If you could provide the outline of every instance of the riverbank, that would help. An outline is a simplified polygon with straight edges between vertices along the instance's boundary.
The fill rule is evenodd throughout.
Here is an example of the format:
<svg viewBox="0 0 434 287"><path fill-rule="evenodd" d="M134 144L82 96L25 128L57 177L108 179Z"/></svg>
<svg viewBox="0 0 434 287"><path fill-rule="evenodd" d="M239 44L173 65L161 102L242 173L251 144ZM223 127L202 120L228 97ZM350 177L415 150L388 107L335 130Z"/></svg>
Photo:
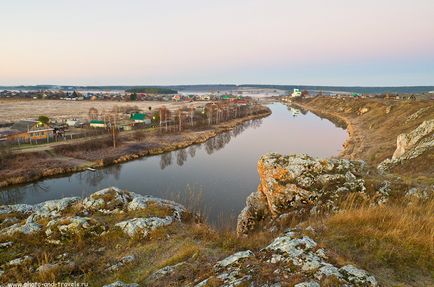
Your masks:
<svg viewBox="0 0 434 287"><path fill-rule="evenodd" d="M382 286L429 286L433 284L431 256L424 256L431 253L432 245L432 227L434 223L431 215L434 211L434 101L407 101L386 99L317 97L313 98L294 100L291 104L302 109L310 111L333 122L338 126L345 127L349 133L339 157L354 160L363 160L366 164L364 172L357 176L362 180L364 188L361 194L344 197L338 213L312 214L300 220L285 212L275 215L275 219L283 218L285 226L296 224L310 227L316 232L314 237L322 246L332 249L344 261L349 260L371 272L379 281ZM306 186L302 179L297 179L301 189L291 188L291 192L296 192L306 195ZM262 205L249 199L248 203L255 212ZM286 179L272 189L279 191L288 180ZM271 196L284 201L279 192L273 193L269 192ZM298 213L307 207L303 205L291 211ZM315 193L315 185L307 188L309 192ZM352 178L345 175L344 185ZM263 175L264 180L272 180L267 176ZM325 204L320 204L315 208L322 208ZM269 170L275 172L276 166Z"/></svg>
<svg viewBox="0 0 434 287"><path fill-rule="evenodd" d="M342 98L316 97L307 99L295 100L293 104L328 119L337 125L345 127L349 135L343 146L340 157L351 159L363 159L374 168L387 159L392 158L397 147L397 139L399 135L409 133L417 128L423 123L434 119L434 104L433 100L409 101L386 99L358 98ZM392 168L391 171L412 177L419 176L432 176L434 169L432 163L434 159L432 149L428 151L397 166Z"/></svg>
<svg viewBox="0 0 434 287"><path fill-rule="evenodd" d="M258 164L260 183L257 190L248 197L245 208L238 218L238 236L231 230L216 230L192 213L175 203L114 188L71 199L64 198L32 205L0 206L0 246L3 250L0 260L0 279L6 282L23 281L68 281L87 282L92 286L219 286L238 285L325 286L431 286L433 281L431 253L434 204L432 187L422 180L409 180L405 177L375 172L376 163L369 161L324 158L320 159L301 154L283 155L273 153L262 156ZM79 151L72 149L58 150L64 157L73 156L77 160L90 161L99 154L90 146L86 152L82 146ZM430 119L421 111L409 119ZM382 108L365 111L353 117L361 117L371 111L382 112ZM328 98L322 103L329 107L336 99ZM104 285L119 280L129 284ZM186 196L186 205L198 199ZM359 102L364 107L371 104L368 99ZM408 112L401 105L395 113ZM140 186L136 191L140 193L148 188ZM380 125L371 128L375 135ZM408 177L415 179L410 168ZM336 117L337 125L345 124ZM355 103L349 101L348 106L355 107ZM323 112L323 116L332 116Z"/></svg>
<svg viewBox="0 0 434 287"><path fill-rule="evenodd" d="M101 138L60 145L56 145L34 152L28 150L11 155L2 155L7 159L2 161L3 167L0 171L0 187L27 183L49 177L64 175L85 170L89 168L99 168L132 160L151 155L156 155L202 143L217 135L231 130L245 122L265 117L271 114L270 108L264 107L255 114L242 118L232 120L198 130L187 130L175 133L159 133L158 129L143 130L138 134L134 132L129 132L119 136L117 148L113 148L110 136Z"/></svg>

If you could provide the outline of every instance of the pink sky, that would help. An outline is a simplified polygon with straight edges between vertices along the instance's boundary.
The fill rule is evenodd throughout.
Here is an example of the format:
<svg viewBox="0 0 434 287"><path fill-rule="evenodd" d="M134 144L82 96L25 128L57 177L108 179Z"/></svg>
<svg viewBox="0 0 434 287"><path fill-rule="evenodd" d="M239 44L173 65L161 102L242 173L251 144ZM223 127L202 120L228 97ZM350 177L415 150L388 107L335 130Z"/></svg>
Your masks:
<svg viewBox="0 0 434 287"><path fill-rule="evenodd" d="M88 85L111 84L168 84L237 83L306 84L343 85L434 85L434 0L369 0L365 1L333 0L245 0L231 1L169 0L157 1L57 0L19 1L5 0L0 5L0 85L31 84L79 84Z"/></svg>

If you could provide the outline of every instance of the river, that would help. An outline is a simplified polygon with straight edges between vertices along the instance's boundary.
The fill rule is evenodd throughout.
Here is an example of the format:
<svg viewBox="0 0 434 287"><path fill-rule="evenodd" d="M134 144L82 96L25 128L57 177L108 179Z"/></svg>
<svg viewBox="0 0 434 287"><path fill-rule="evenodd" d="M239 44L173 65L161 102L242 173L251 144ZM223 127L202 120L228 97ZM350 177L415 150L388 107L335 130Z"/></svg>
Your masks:
<svg viewBox="0 0 434 287"><path fill-rule="evenodd" d="M247 122L231 131L219 135L202 144L156 156L152 156L100 169L95 172L85 171L62 177L44 179L35 183L5 188L0 193L0 204L28 203L33 204L52 199L73 196L83 197L97 190L110 186L115 186L138 193L176 200L197 211L203 212L211 222L217 225L232 222L244 206L246 197L256 190L259 180L256 168L257 161L261 155L268 152L288 153L304 153L319 157L330 157L338 154L347 135L345 130L336 126L332 123L309 112L303 112L278 103L269 105L273 114L266 118Z"/></svg>

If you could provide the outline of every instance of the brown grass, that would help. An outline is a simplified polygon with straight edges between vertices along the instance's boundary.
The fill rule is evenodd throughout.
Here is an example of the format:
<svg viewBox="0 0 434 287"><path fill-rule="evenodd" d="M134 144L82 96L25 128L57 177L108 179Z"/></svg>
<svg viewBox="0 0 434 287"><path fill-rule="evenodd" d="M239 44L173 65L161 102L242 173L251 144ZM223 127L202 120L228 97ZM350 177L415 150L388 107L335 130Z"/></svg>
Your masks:
<svg viewBox="0 0 434 287"><path fill-rule="evenodd" d="M396 148L396 140L398 135L402 133L407 133L413 130L424 121L434 118L434 101L430 100L412 101L363 98L357 99L350 98L338 99L327 97L316 97L309 99L303 100L297 103L310 110L339 124L344 120L347 124L350 137L345 144L345 148L342 153L342 156L354 159L362 159L375 166L385 159L391 157ZM412 170L413 174L417 172L421 174L432 174L432 157L430 162L424 155L417 165L418 170ZM369 108L368 112L362 115L358 112L363 108ZM407 119L419 111L419 115L411 120ZM390 113L386 113L387 107L391 107Z"/></svg>
<svg viewBox="0 0 434 287"><path fill-rule="evenodd" d="M323 244L349 260L357 263L375 274L386 287L398 282L418 286L426 284L433 284L434 256L434 199L432 198L426 202L415 201L407 205L396 203L385 206L370 207L368 205L356 208L351 208L318 222L317 225L320 231L318 238Z"/></svg>

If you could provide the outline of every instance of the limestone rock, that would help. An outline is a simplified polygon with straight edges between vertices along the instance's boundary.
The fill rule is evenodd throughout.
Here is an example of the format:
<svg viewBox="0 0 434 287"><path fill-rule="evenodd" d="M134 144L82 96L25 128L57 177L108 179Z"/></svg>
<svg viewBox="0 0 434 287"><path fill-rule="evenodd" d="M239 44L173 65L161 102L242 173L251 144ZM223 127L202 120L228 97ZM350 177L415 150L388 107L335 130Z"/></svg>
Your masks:
<svg viewBox="0 0 434 287"><path fill-rule="evenodd" d="M32 205L24 204L17 204L15 205L8 205L0 206L0 214L4 214L17 213L27 214L33 212L33 207Z"/></svg>
<svg viewBox="0 0 434 287"><path fill-rule="evenodd" d="M0 243L0 249L4 249L12 246L13 244L14 243L10 241L8 242Z"/></svg>
<svg viewBox="0 0 434 287"><path fill-rule="evenodd" d="M138 211L148 208L150 204L154 208L160 208L170 214L162 218L157 217L137 218L126 220L115 225L131 236L138 233L142 236L146 236L150 231L160 227L168 225L175 221L181 221L183 216L187 211L184 206L169 200L160 199L155 197L137 194L114 187L103 189L92 194L82 200L76 197L71 197L43 202L32 206L32 205L21 204L0 206L0 213L3 219L0 225L0 233L8 235L12 235L16 233L22 233L28 235L44 230L47 237L47 242L57 245L62 244L61 239L67 238L71 235L83 232L94 235L100 235L107 228L95 220L92 214L96 212L108 215L115 213L125 213ZM26 218L24 224L20 218ZM74 207L66 212L64 211L71 207ZM47 224L47 218L50 219Z"/></svg>
<svg viewBox="0 0 434 287"><path fill-rule="evenodd" d="M407 134L402 134L398 136L397 141L397 148L394 153L392 157L394 159L401 157L405 152L413 147L423 138L433 133L434 131L434 119L429 121L424 121L421 125L411 132Z"/></svg>
<svg viewBox="0 0 434 287"><path fill-rule="evenodd" d="M45 234L49 237L56 233L60 233L61 236L64 236L73 234L77 234L82 231L88 229L92 226L95 226L97 223L90 218L86 217L74 216L75 217L70 217L55 219L48 222L47 227Z"/></svg>
<svg viewBox="0 0 434 287"><path fill-rule="evenodd" d="M365 164L363 161L352 161L344 159L333 159L319 160L304 154L296 154L285 156L274 153L270 153L261 157L258 163L258 170L260 178L260 184L257 192L249 196L245 207L238 218L237 234L245 234L257 227L259 221L279 218L282 214L290 214L300 216L304 214L314 213L322 211L331 212L337 212L337 203L341 196L350 192L365 193L364 181L361 177Z"/></svg>
<svg viewBox="0 0 434 287"><path fill-rule="evenodd" d="M48 263L46 264L40 265L36 270L37 272L44 273L51 272L60 266L57 264L52 264Z"/></svg>
<svg viewBox="0 0 434 287"><path fill-rule="evenodd" d="M134 255L127 255L129 256L125 256L122 258L116 263L107 268L106 271L111 272L117 271L118 270L126 265L127 265L133 262L136 258Z"/></svg>
<svg viewBox="0 0 434 287"><path fill-rule="evenodd" d="M417 157L421 155L425 152L434 148L434 119L432 120L425 121L412 131L406 134L400 134L397 138L397 147L391 159L387 159L380 163L378 167L379 171L385 171L396 165L401 164L406 161Z"/></svg>
<svg viewBox="0 0 434 287"><path fill-rule="evenodd" d="M114 187L110 187L94 193L87 197L83 201L83 205L86 210L93 212L97 211L106 214L117 213L125 211L135 211L147 208L150 203L156 204L164 208L170 208L173 212L173 217L177 220L181 220L183 213L187 211L183 206L170 200L166 200L146 195L142 195L127 191Z"/></svg>
<svg viewBox="0 0 434 287"><path fill-rule="evenodd" d="M20 266L27 263L31 262L33 258L31 256L27 256L26 254L26 256L14 259L8 262L8 265L11 266Z"/></svg>
<svg viewBox="0 0 434 287"><path fill-rule="evenodd" d="M296 287L320 287L320 284L318 282L314 281L308 281L310 282L305 282L299 283L293 286Z"/></svg>
<svg viewBox="0 0 434 287"><path fill-rule="evenodd" d="M342 275L351 283L353 283L357 285L366 286L377 286L378 284L375 278L374 277L369 275L365 270L359 269L351 265L346 265L339 270Z"/></svg>
<svg viewBox="0 0 434 287"><path fill-rule="evenodd" d="M369 108L365 107L359 109L357 114L360 115L362 115L368 112L369 112Z"/></svg>
<svg viewBox="0 0 434 287"><path fill-rule="evenodd" d="M249 257L255 255L249 250L245 251L241 251L234 254L220 261L219 260L215 266L215 268L224 268L234 263L239 261L241 259Z"/></svg>
<svg viewBox="0 0 434 287"><path fill-rule="evenodd" d="M71 205L79 200L79 198L77 197L67 197L69 198L64 198L57 200L51 200L35 205L34 210L34 211L38 216L43 217L56 217L60 216L60 213Z"/></svg>
<svg viewBox="0 0 434 287"><path fill-rule="evenodd" d="M185 262L181 262L174 265L172 265L166 266L156 271L152 274L149 276L148 280L152 281L156 281L166 276L173 274L176 270L176 269L185 264Z"/></svg>
<svg viewBox="0 0 434 287"><path fill-rule="evenodd" d="M39 232L41 229L41 225L35 222L35 215L30 215L26 220L24 224L17 223L2 230L4 234L12 235L16 233L20 233L28 235Z"/></svg>
<svg viewBox="0 0 434 287"><path fill-rule="evenodd" d="M83 206L87 209L93 211L99 211L103 213L113 213L117 212L122 209L124 209L128 202L132 200L131 192L121 190L115 187L111 187L96 192L87 197L83 201Z"/></svg>
<svg viewBox="0 0 434 287"><path fill-rule="evenodd" d="M160 227L170 225L173 221L173 217L168 216L164 218L155 217L145 218L136 218L120 222L115 225L121 229L126 234L131 237L138 235L142 237L146 237L150 232Z"/></svg>
<svg viewBox="0 0 434 287"><path fill-rule="evenodd" d="M408 190L405 195L406 198L420 200L425 200L429 198L434 192L434 185L430 188L432 189L426 188L418 188L414 187Z"/></svg>
<svg viewBox="0 0 434 287"><path fill-rule="evenodd" d="M284 286L315 287L320 286L320 282L327 280L333 280L337 285L332 286L374 287L378 285L376 279L366 271L350 265L343 266L343 267L332 264L325 255L326 251L318 248L318 244L312 239L304 234L305 230L292 229L286 232L272 241L268 246L257 252L255 254L249 251L238 252L218 262L215 267L211 276L200 281L195 287L200 287L205 286L213 277L220 280L220 286L237 286L242 283L248 286ZM265 271L265 274L270 280L267 285L257 285L257 278L263 278L261 272L269 269L274 270L273 274L276 277L270 277L269 271ZM293 285L295 281L297 284Z"/></svg>
<svg viewBox="0 0 434 287"><path fill-rule="evenodd" d="M173 210L173 216L175 220L181 220L182 216L182 214L187 211L186 210L184 206L173 201L158 198L146 195L145 196L132 193L133 197L132 201L128 203L127 209L130 211L134 211L147 208L149 203L151 203L159 205L159 206L169 208Z"/></svg>
<svg viewBox="0 0 434 287"><path fill-rule="evenodd" d="M392 106L387 106L386 109L385 113L388 114L391 112L392 108Z"/></svg>
<svg viewBox="0 0 434 287"><path fill-rule="evenodd" d="M422 108L417 111L411 115L406 119L405 123L408 123L412 121L417 119L418 118L424 113L430 109L430 107L425 107L423 108Z"/></svg>
<svg viewBox="0 0 434 287"><path fill-rule="evenodd" d="M136 283L126 283L122 281L118 281L114 282L110 284L105 285L102 287L138 287L140 286Z"/></svg>

